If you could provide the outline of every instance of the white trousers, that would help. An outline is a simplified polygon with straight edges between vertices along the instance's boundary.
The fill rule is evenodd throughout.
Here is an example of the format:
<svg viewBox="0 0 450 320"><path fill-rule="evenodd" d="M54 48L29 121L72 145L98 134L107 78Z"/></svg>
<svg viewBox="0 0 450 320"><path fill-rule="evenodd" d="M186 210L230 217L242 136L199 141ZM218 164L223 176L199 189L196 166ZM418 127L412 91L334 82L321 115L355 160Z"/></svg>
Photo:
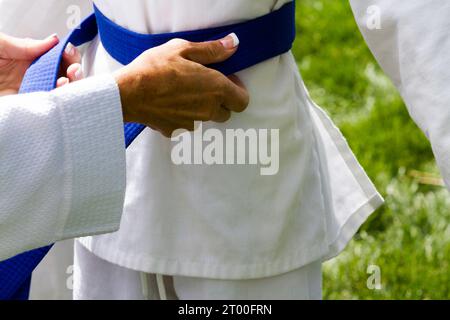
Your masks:
<svg viewBox="0 0 450 320"><path fill-rule="evenodd" d="M322 281L321 262L313 263L294 271L278 276L260 279L248 280L220 280L173 276L164 276L144 273L124 268L101 259L93 254L76 242L75 247L74 300L151 300L168 299L191 300L279 300L283 299L298 300L321 300Z"/></svg>

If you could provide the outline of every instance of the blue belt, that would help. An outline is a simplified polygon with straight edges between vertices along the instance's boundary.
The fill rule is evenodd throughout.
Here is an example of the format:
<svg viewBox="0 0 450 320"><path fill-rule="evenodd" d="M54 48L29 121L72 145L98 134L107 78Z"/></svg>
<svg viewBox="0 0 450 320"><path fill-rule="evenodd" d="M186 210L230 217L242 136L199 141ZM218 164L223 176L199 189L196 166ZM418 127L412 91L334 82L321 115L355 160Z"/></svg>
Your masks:
<svg viewBox="0 0 450 320"><path fill-rule="evenodd" d="M289 51L295 38L295 0L288 3L278 10L266 15L247 22L221 27L192 31L149 35L132 32L114 23L105 16L95 7L95 13L89 17L63 41L32 64L26 73L19 93L25 93L41 91L49 91L55 88L62 55L68 42L78 46L92 40L99 34L103 46L111 56L123 65L127 65L146 50L163 44L174 38L179 38L194 42L199 42L219 39L233 32L241 39L238 50L228 61L208 66L228 75L232 74ZM23 300L28 299L32 272L52 247L48 246L22 254L0 263L0 300L10 299ZM124 126L126 146L127 148L145 128L142 124L129 124Z"/></svg>

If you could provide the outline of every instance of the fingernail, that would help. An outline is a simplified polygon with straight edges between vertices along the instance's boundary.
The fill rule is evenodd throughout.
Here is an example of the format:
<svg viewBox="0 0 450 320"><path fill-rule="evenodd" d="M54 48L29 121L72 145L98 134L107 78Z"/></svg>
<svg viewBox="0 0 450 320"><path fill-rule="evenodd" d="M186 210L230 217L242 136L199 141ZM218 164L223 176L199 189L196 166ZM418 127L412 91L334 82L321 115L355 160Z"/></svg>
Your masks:
<svg viewBox="0 0 450 320"><path fill-rule="evenodd" d="M225 48L228 49L232 49L236 48L239 44L240 42L238 37L235 33L231 33L231 34L220 40L220 41Z"/></svg>
<svg viewBox="0 0 450 320"><path fill-rule="evenodd" d="M69 84L69 79L67 78L60 78L58 81L58 86L64 86L68 84Z"/></svg>
<svg viewBox="0 0 450 320"><path fill-rule="evenodd" d="M75 54L75 47L70 43L68 43L65 49L66 54L70 56L74 56Z"/></svg>
<svg viewBox="0 0 450 320"><path fill-rule="evenodd" d="M81 66L80 65L76 71L75 71L74 75L76 80L81 80L83 78L83 74Z"/></svg>
<svg viewBox="0 0 450 320"><path fill-rule="evenodd" d="M49 36L48 36L46 40L54 40L59 39L57 33L55 33L53 34Z"/></svg>

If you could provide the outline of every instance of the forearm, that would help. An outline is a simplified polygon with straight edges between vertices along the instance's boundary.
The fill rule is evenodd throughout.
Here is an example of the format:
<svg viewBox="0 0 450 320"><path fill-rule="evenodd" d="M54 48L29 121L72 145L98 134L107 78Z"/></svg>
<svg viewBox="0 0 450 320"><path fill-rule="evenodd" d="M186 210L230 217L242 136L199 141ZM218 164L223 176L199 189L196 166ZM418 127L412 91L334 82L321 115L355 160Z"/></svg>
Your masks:
<svg viewBox="0 0 450 320"><path fill-rule="evenodd" d="M58 240L92 234L110 232L118 229L122 210L125 185L125 155L122 112L117 85L111 77L104 77L84 80L51 92L7 97L0 99L0 195L0 260L24 251L49 244Z"/></svg>

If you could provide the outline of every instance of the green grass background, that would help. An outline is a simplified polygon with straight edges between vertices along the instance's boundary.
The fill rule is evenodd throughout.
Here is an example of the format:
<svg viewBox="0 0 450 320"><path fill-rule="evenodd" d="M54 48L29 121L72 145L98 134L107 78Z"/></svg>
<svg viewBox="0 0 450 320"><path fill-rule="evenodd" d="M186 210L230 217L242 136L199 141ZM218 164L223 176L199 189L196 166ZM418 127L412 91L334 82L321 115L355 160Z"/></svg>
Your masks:
<svg viewBox="0 0 450 320"><path fill-rule="evenodd" d="M341 129L359 160L386 199L386 205L371 217L343 253L337 258L326 263L324 267L324 299L450 299L450 193L442 187L419 183L410 173L416 170L438 176L430 145L422 133L412 121L402 101L394 87L375 62L356 26L348 1L322 0L297 0L297 14L298 36L294 49L299 68L313 99L326 110ZM368 289L367 280L369 276L367 269L371 265L380 266L382 289L378 290Z"/></svg>

